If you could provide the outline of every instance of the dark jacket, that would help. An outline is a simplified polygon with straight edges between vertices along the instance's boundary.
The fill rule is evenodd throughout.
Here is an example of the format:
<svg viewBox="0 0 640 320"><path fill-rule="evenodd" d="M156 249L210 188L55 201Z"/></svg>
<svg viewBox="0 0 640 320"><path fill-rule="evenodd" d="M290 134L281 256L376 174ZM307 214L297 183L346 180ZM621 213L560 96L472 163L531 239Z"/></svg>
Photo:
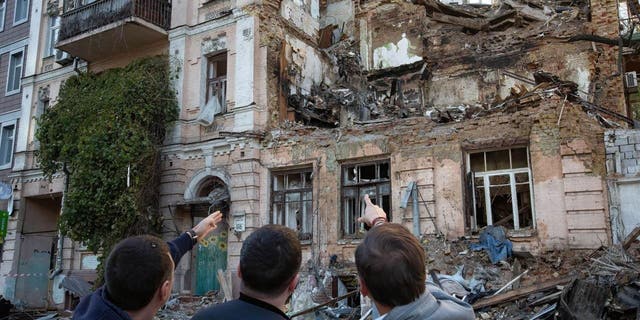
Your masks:
<svg viewBox="0 0 640 320"><path fill-rule="evenodd" d="M115 305L110 301L106 288L103 286L91 294L83 298L75 310L73 316L72 320L132 320L126 312ZM176 266L183 255L193 247L193 242L191 238L188 234L184 233L181 236L167 243L169 247L171 255Z"/></svg>
<svg viewBox="0 0 640 320"><path fill-rule="evenodd" d="M233 300L225 303L212 306L201 310L192 317L191 320L249 320L253 319L268 320L289 320L290 318L280 310L274 306L254 298L248 296L241 293L239 299Z"/></svg>

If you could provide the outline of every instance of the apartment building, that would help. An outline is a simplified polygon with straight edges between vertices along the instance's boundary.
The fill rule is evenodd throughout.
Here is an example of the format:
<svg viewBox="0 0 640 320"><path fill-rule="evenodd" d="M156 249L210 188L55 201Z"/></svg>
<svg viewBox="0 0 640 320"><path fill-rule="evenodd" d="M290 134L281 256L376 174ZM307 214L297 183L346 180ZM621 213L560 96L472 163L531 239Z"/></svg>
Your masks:
<svg viewBox="0 0 640 320"><path fill-rule="evenodd" d="M29 94L23 83L23 76L29 72L28 58L33 54L32 44L30 37L30 29L34 22L32 8L34 7L32 1L21 1L3 0L0 4L0 119L0 183L3 194L0 201L0 209L4 218L14 214L12 196L13 185L10 177L11 169L14 163L14 151L17 146L16 140L20 132L20 126L24 125L24 118L21 112L21 105L24 100L29 98ZM13 255L17 252L14 241L8 238L0 240L1 261L13 260ZM16 219L11 219L7 226L7 220L4 220L3 225L11 229L16 227ZM3 275L0 281L0 287L6 279Z"/></svg>
<svg viewBox="0 0 640 320"><path fill-rule="evenodd" d="M404 224L418 236L438 233L450 239L475 235L487 225L505 226L516 250L536 253L558 249L598 247L620 238L612 229L607 177L612 171L613 148L605 153L605 129L634 126L625 98L624 69L618 68L618 46L583 40L585 34L615 39L619 34L617 1L563 1L536 5L523 1L415 1L411 2L286 0L278 1L224 0L206 1L117 0L53 2L32 2L32 29L39 32L27 42L35 47L23 79L21 119L14 162L10 180L14 198L0 274L0 285L9 299L32 307L61 306L73 299L59 283L93 278L97 255L58 235L55 223L60 212L64 183L62 175L49 182L41 174L34 159L36 118L54 103L62 81L76 72L105 70L147 55L168 54L177 76L174 81L181 112L163 147L160 208L165 219L165 237L172 238L216 209L225 212L225 221L209 239L209 246L199 246L177 266L174 291L199 295L221 288L215 275L218 269L235 273L243 240L255 229L270 222L286 225L298 231L303 247L303 260L314 273L339 260L346 275L352 275L353 252L366 231L356 221L364 207L360 200L365 193L388 212L392 221ZM25 295L25 287L38 289Z"/></svg>
<svg viewBox="0 0 640 320"><path fill-rule="evenodd" d="M79 243L73 242L58 232L57 220L61 212L64 187L64 174L56 175L50 182L40 171L33 153L40 147L35 135L38 118L57 102L57 97L64 80L79 72L100 72L106 69L124 66L136 58L168 53L168 33L171 10L171 3L159 1L43 1L34 0L32 4L31 25L24 28L24 35L33 35L28 39L31 50L26 58L24 75L21 79L23 96L21 111L16 114L27 121L20 122L21 134L16 138L15 157L10 176L13 197L14 209L9 221L6 243L12 250L4 250L4 256L1 266L0 286L3 290L2 294L19 306L30 308L70 307L78 298L74 293L60 286L65 278L70 283L84 283L95 280L98 256Z"/></svg>

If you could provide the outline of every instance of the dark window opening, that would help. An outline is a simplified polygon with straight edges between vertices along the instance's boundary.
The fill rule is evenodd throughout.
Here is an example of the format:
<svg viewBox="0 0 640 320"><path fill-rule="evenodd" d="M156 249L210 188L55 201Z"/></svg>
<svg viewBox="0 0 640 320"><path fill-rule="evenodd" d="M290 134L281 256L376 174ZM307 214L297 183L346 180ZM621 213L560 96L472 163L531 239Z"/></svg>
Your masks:
<svg viewBox="0 0 640 320"><path fill-rule="evenodd" d="M271 206L272 210L271 223L278 224L284 225L298 232L300 240L312 240L313 212L313 179L312 168L271 174L273 183L272 187Z"/></svg>
<svg viewBox="0 0 640 320"><path fill-rule="evenodd" d="M351 238L362 236L364 228L362 224L356 221L364 212L365 206L363 199L364 195L368 194L372 202L384 209L388 216L389 221L392 221L391 208L391 194L390 167L388 159L383 161L372 162L343 166L342 171L343 178L342 189L342 206L341 229L343 237Z"/></svg>
<svg viewBox="0 0 640 320"><path fill-rule="evenodd" d="M226 113L226 99L227 77L227 52L218 54L207 58L206 94L205 104L214 103L218 105L212 106L215 109L214 114Z"/></svg>
<svg viewBox="0 0 640 320"><path fill-rule="evenodd" d="M471 223L472 228L476 229L489 225L499 225L509 229L518 229L534 227L534 222L532 205L531 178L527 148L513 148L511 149L472 153L468 157L470 174L467 182L472 184L473 208Z"/></svg>

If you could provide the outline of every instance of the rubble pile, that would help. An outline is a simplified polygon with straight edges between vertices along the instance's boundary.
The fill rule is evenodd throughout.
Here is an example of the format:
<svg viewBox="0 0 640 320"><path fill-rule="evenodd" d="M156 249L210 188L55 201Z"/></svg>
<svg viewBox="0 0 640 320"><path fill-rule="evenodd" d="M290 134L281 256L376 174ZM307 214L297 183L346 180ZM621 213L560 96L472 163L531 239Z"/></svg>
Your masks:
<svg viewBox="0 0 640 320"><path fill-rule="evenodd" d="M512 263L502 263L498 274L494 268L494 279L487 281L486 296L472 302L478 318L483 319L636 319L640 308L640 269L639 256L630 256L621 245L609 246L591 252L575 251L544 253L538 258L514 259ZM491 291L510 278L518 279L519 285L497 294ZM472 281L479 278L474 271ZM524 275L519 278L518 274Z"/></svg>
<svg viewBox="0 0 640 320"><path fill-rule="evenodd" d="M640 311L640 241L629 238L623 244L591 250L572 250L544 252L534 256L530 253L506 250L501 252L499 262L492 255L491 250L473 250L480 238L470 236L449 240L440 235L426 235L421 238L427 257L428 281L440 286L444 291L473 305L477 319L635 319ZM359 298L356 268L352 262L338 260L336 256L332 256L328 267L324 269L308 264L301 272L301 280L289 306L293 319L360 319L362 311L371 307ZM224 296L221 292L211 292L205 296L177 295L171 297L164 307L155 316L154 320L188 320L199 310L210 305L224 302ZM71 315L55 313L25 314L21 312L13 312L5 319L70 319ZM502 228L498 227L490 233L498 240L497 248L502 248L509 240L500 236Z"/></svg>
<svg viewBox="0 0 640 320"><path fill-rule="evenodd" d="M210 292L204 296L179 295L171 297L162 309L158 312L154 318L154 320L188 320L199 310L213 304L223 303L223 298L222 291L218 292Z"/></svg>
<svg viewBox="0 0 640 320"><path fill-rule="evenodd" d="M389 22L380 22L379 29L395 26L393 20L409 20L414 41L409 47L420 55L414 57L417 61L383 68L367 67L367 58L361 56L361 46L353 35L343 34L333 26L327 34L331 35L318 49L331 66L328 70L334 70L332 74L324 74L322 83L316 84L309 90L301 90L295 79L306 72L302 67L288 63L289 72L281 80L285 83L289 110L297 115L296 119L308 125L327 127L385 121L400 118L425 116L437 123L444 123L479 117L495 107L508 107L518 103L523 107L537 102L546 87L530 87L540 82L520 77L524 82L514 87L509 97L501 98L499 94L487 94L476 103L464 103L452 105L440 105L428 100L434 75L441 77L451 77L447 69L452 68L460 73L471 73L488 68L501 70L504 76L512 70L521 69L525 59L523 53L531 51L550 41L563 43L581 40L576 38L584 30L590 14L589 1L533 1L502 0L491 6L478 6L447 4L434 0L416 0L406 4L394 4L397 9L416 16L402 16L397 13L390 13ZM359 9L364 13L381 14L375 3L366 3ZM533 63L526 66L534 71L541 71L542 66ZM419 19L421 14L426 19L422 22L411 22L412 18ZM420 14L415 13L420 8L425 12ZM398 47L391 43L390 50ZM378 19L382 21L387 17L383 15ZM422 44L416 43L416 37ZM339 36L332 35L338 31Z"/></svg>

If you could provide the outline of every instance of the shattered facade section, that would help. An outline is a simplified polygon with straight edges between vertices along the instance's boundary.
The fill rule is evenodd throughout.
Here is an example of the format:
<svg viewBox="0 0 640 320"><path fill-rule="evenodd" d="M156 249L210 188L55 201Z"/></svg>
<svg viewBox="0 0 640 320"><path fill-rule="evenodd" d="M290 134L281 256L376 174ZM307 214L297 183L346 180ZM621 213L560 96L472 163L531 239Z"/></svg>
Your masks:
<svg viewBox="0 0 640 320"><path fill-rule="evenodd" d="M497 105L515 91L532 90L536 84L532 74L536 72L550 72L563 80L575 82L578 86L578 95L587 101L594 102L619 113L623 102L614 92L620 85L615 65L607 66L601 63L605 58L614 59L605 54L609 47L596 48L585 42L569 41L574 36L605 23L591 21L590 4L586 1L555 4L540 2L522 3L514 1L502 1L499 5L479 7L448 5L435 1L426 1L411 3L381 3L369 1L358 4L350 22L345 21L344 13L334 20L342 20L342 28L332 24L332 17L323 17L324 13L335 13L334 7L345 9L343 2L327 3L321 7L321 22L318 49L332 64L324 69L323 80L313 93L295 92L286 106L302 120L308 119L315 114L329 115L327 126L337 126L335 116L340 113L341 126L348 126L358 121L383 120L415 116L428 116L439 122L459 120ZM317 74L315 70L299 65L301 74ZM289 72L286 80L297 77ZM331 103L336 98L342 100Z"/></svg>
<svg viewBox="0 0 640 320"><path fill-rule="evenodd" d="M637 209L640 205L638 195L640 191L640 130L607 130L604 135L606 151L607 182L609 193L609 206L611 214L611 223L614 243L622 243L634 230L640 223L640 219L638 218Z"/></svg>
<svg viewBox="0 0 640 320"><path fill-rule="evenodd" d="M581 34L602 32L607 37L616 27L617 8L608 2L570 1L498 1L490 6L449 5L433 0L418 0L411 2L358 1L350 17L343 1L320 2L320 31L317 39L306 39L304 31L282 20L261 31L276 52L268 52L269 86L280 93L270 96L268 108L279 115L270 122L272 129L263 140L262 162L268 172L304 168L313 174L313 201L322 204L314 217L310 247L313 260L324 265L331 255L350 262L359 232L350 229L350 218L359 207L351 202L351 190L369 193L389 209L392 220L413 228L412 204L401 206L403 192L415 182L420 194L418 213L421 234L444 234L447 238L471 234L490 224L505 226L516 250L536 252L559 248L593 248L611 240L606 190L603 135L605 128L623 128L633 124L624 111L623 85L617 66L616 46L578 40ZM305 56L321 63L322 69L289 55L297 40L305 42ZM371 187L358 186L359 168L370 167L378 172L367 180ZM322 15L335 12L342 8L335 19ZM303 80L314 78L311 88ZM390 174L382 176L382 165ZM356 172L353 180L349 178L350 170Z"/></svg>

